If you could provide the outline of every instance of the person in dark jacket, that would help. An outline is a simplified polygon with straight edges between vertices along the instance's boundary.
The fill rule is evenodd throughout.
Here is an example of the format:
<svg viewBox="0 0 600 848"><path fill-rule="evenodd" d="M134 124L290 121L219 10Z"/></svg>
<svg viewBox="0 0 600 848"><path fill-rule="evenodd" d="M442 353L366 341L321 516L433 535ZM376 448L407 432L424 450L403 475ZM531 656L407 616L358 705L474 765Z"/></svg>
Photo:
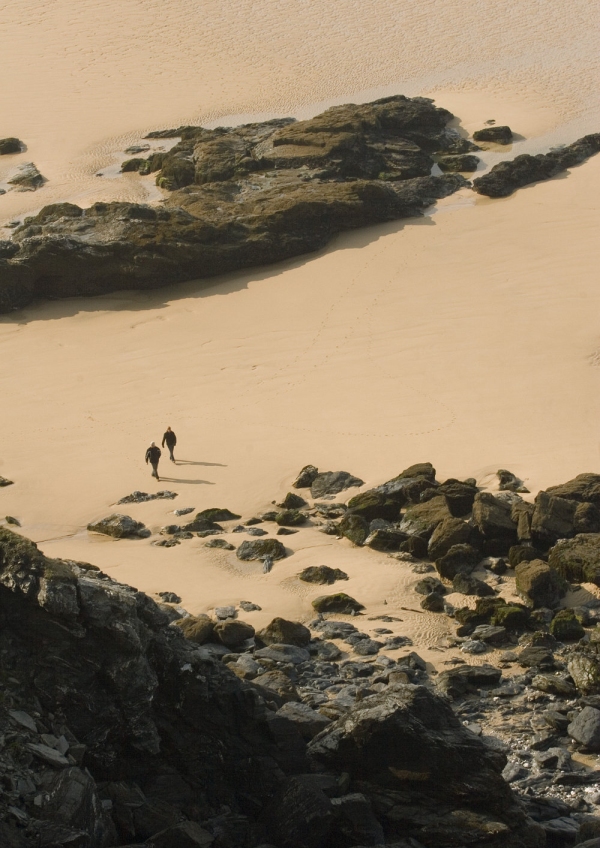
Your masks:
<svg viewBox="0 0 600 848"><path fill-rule="evenodd" d="M160 459L161 453L160 449L155 442L152 442L150 447L147 449L145 457L146 464L150 463L153 469L152 476L159 480L158 471L158 464Z"/></svg>
<svg viewBox="0 0 600 848"><path fill-rule="evenodd" d="M165 442L169 450L170 456L170 461L175 462L173 451L177 441L176 435L169 426L163 436L162 443L163 449L165 445Z"/></svg>

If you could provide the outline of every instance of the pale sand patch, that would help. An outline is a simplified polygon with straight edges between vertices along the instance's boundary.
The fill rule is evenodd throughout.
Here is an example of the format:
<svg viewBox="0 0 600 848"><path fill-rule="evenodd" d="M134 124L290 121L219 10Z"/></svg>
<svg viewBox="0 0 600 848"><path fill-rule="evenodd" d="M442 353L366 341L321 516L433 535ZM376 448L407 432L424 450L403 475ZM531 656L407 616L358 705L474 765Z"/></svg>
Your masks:
<svg viewBox="0 0 600 848"><path fill-rule="evenodd" d="M120 508L156 530L175 519L170 512L179 506L226 506L248 518L285 494L299 467L310 461L324 470L344 468L375 485L414 461L432 460L440 476L475 476L487 486L498 467L511 468L534 491L599 466L600 370L590 357L600 344L596 246L600 156L564 177L521 191L507 200L465 206L461 211L346 234L320 255L229 277L198 293L193 284L157 293L124 293L104 298L55 302L2 318L0 328L1 391L7 402L0 473L17 482L1 492L2 512L18 516L25 534L41 543L47 554L92 561L116 578L150 592L175 590L192 613L245 599L259 603L264 611L243 616L261 626L276 615L311 619L310 598L330 590L300 586L294 576L306 565L323 563L346 570L352 578L340 586L368 606L368 615L392 614L404 620L389 627L432 649L451 626L445 617L398 610L419 605L411 569L380 554L353 548L309 529L283 540L295 553L264 576L259 565L240 565L234 556L204 548L199 539L165 550L144 541L113 542L87 536L84 524L111 511L116 500L134 490L174 489L180 498ZM180 437L176 456L193 463L173 466L163 457L160 470L166 476L157 486L143 462L144 448L170 424Z"/></svg>

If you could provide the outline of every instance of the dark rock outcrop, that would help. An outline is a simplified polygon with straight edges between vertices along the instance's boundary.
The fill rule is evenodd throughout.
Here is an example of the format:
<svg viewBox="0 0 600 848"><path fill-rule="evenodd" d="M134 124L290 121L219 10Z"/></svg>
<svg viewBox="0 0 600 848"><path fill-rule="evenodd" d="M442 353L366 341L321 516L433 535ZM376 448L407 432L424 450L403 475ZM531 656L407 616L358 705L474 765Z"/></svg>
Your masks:
<svg viewBox="0 0 600 848"><path fill-rule="evenodd" d="M537 559L527 562L522 562L516 566L516 592L526 605L533 607L543 607L552 609L558 606L561 598L565 595L569 584L552 568L546 562Z"/></svg>
<svg viewBox="0 0 600 848"><path fill-rule="evenodd" d="M0 139L0 155L5 155L9 154L20 153L22 148L22 145L19 139L15 137L8 137Z"/></svg>
<svg viewBox="0 0 600 848"><path fill-rule="evenodd" d="M125 168L158 172L157 184L172 193L161 208L128 203L97 203L85 210L67 202L48 206L13 232L13 243L19 248L13 257L0 260L0 312L21 307L35 298L97 295L120 289L150 289L190 279L201 279L244 268L271 263L322 248L337 232L367 225L421 215L424 209L467 183L458 173L431 177L432 153L451 152L459 136L445 127L453 115L424 99L395 96L368 104L337 106L307 121L277 120L231 128L182 127L171 131L170 136L182 139L169 151L131 160Z"/></svg>
<svg viewBox="0 0 600 848"><path fill-rule="evenodd" d="M87 525L88 531L94 532L118 538L125 538L130 537L145 538L150 536L150 532L143 523L135 520L128 516L115 513L105 518Z"/></svg>
<svg viewBox="0 0 600 848"><path fill-rule="evenodd" d="M506 197L518 189L535 182L547 180L568 169L583 162L600 151L600 133L588 135L565 147L553 150L546 154L521 154L514 159L502 162L496 165L487 173L473 181L473 187L476 192L491 197Z"/></svg>
<svg viewBox="0 0 600 848"><path fill-rule="evenodd" d="M330 585L339 580L348 580L348 574L338 568L334 569L328 566L323 565L319 566L308 566L298 575L299 579L305 582L319 584L326 584Z"/></svg>
<svg viewBox="0 0 600 848"><path fill-rule="evenodd" d="M493 142L499 144L506 145L511 143L513 139L513 134L511 128L505 125L498 126L489 126L477 131L473 132L473 139L477 142Z"/></svg>
<svg viewBox="0 0 600 848"><path fill-rule="evenodd" d="M45 181L35 164L30 162L20 165L17 171L13 176L9 178L8 183L13 186L19 191L34 191L41 187Z"/></svg>
<svg viewBox="0 0 600 848"><path fill-rule="evenodd" d="M241 560L247 561L264 559L266 557L270 557L274 560L284 559L286 555L285 547L278 539L260 539L253 541L245 540L238 548L235 555Z"/></svg>
<svg viewBox="0 0 600 848"><path fill-rule="evenodd" d="M578 534L572 539L560 540L549 552L549 564L565 579L572 583L589 582L600 586L600 534Z"/></svg>

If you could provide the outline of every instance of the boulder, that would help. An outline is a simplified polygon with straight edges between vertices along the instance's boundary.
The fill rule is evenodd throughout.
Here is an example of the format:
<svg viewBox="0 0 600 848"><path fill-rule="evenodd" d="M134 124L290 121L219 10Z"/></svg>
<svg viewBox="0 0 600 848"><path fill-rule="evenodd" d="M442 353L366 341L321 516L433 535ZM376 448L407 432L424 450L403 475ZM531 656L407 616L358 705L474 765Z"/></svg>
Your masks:
<svg viewBox="0 0 600 848"><path fill-rule="evenodd" d="M572 539L558 541L550 551L548 561L551 567L568 581L574 583L589 582L600 586L600 534L593 533L589 534L578 534Z"/></svg>
<svg viewBox="0 0 600 848"><path fill-rule="evenodd" d="M347 505L349 510L353 513L359 515L369 522L375 519L381 519L392 522L399 520L400 511L398 503L392 499L388 498L382 493L372 490L367 491L360 493L349 500Z"/></svg>
<svg viewBox="0 0 600 848"><path fill-rule="evenodd" d="M230 648L235 648L239 647L247 640L253 638L255 634L255 630L253 626L244 622L239 620L232 619L218 622L214 627L214 633L222 644Z"/></svg>
<svg viewBox="0 0 600 848"><path fill-rule="evenodd" d="M579 503L576 509L574 519L574 529L576 534L585 533L600 533L600 509L593 503Z"/></svg>
<svg viewBox="0 0 600 848"><path fill-rule="evenodd" d="M576 653L570 657L567 665L568 671L578 690L585 695L596 695L600 694L600 665L597 655L588 655L584 653Z"/></svg>
<svg viewBox="0 0 600 848"><path fill-rule="evenodd" d="M266 557L270 557L274 560L282 559L286 557L286 552L282 543L276 539L262 539L246 540L237 548L236 555L242 561L262 560Z"/></svg>
<svg viewBox="0 0 600 848"><path fill-rule="evenodd" d="M508 560L511 568L516 568L521 562L529 562L535 560L545 560L546 556L544 553L528 544L519 544L511 547L508 552Z"/></svg>
<svg viewBox="0 0 600 848"><path fill-rule="evenodd" d="M275 522L280 526L287 527L293 527L303 525L307 520L307 515L296 509L286 509L276 514Z"/></svg>
<svg viewBox="0 0 600 848"><path fill-rule="evenodd" d="M473 132L473 139L477 142L492 142L503 145L506 145L511 143L513 139L513 134L511 128L503 125L501 126L489 126L477 131Z"/></svg>
<svg viewBox="0 0 600 848"><path fill-rule="evenodd" d="M478 490L474 483L460 481L452 478L447 480L438 487L436 491L445 496L448 507L452 516L457 517L461 517L467 515L471 512L475 496Z"/></svg>
<svg viewBox="0 0 600 848"><path fill-rule="evenodd" d="M365 607L359 602L345 593L340 592L330 595L320 596L312 601L312 605L315 610L320 613L336 613L349 615L363 610Z"/></svg>
<svg viewBox="0 0 600 848"><path fill-rule="evenodd" d="M293 488L310 488L318 474L318 468L312 465L307 465L301 470L292 484Z"/></svg>
<svg viewBox="0 0 600 848"><path fill-rule="evenodd" d="M431 592L422 599L420 603L421 608L426 611L439 613L444 611L444 601L442 595L438 592Z"/></svg>
<svg viewBox="0 0 600 848"><path fill-rule="evenodd" d="M299 694L287 675L278 670L271 670L257 676L252 680L250 685L266 691L266 697L273 696L279 701L278 706L282 706L285 702L298 702L300 698Z"/></svg>
<svg viewBox="0 0 600 848"><path fill-rule="evenodd" d="M453 580L458 573L470 574L476 566L480 558L478 553L471 545L465 544L456 544L451 547L445 555L435 562L435 567L442 578L449 580Z"/></svg>
<svg viewBox="0 0 600 848"><path fill-rule="evenodd" d="M112 514L105 518L87 525L88 531L110 536L117 538L125 538L129 537L138 538L146 538L151 535L149 531L144 524L128 516L119 514Z"/></svg>
<svg viewBox="0 0 600 848"><path fill-rule="evenodd" d="M435 490L438 485L435 479L435 470L428 462L410 467L394 478L376 487L372 491L382 495L388 500L392 500L400 507L410 503L419 503L424 492Z"/></svg>
<svg viewBox="0 0 600 848"><path fill-rule="evenodd" d="M308 786L293 777L284 778L273 798L264 811L263 816L269 839L282 848L323 848L331 831L333 820L331 800L321 790L313 786Z"/></svg>
<svg viewBox="0 0 600 848"><path fill-rule="evenodd" d="M499 489L502 491L523 492L524 493L529 491L524 486L519 478L513 473L505 469L499 469L496 473L499 480Z"/></svg>
<svg viewBox="0 0 600 848"><path fill-rule="evenodd" d="M429 539L438 525L446 519L452 518L444 496L437 496L428 501L414 505L409 506L404 515L400 524L400 530L409 535L418 535L424 538Z"/></svg>
<svg viewBox="0 0 600 848"><path fill-rule="evenodd" d="M531 645L525 648L519 653L518 658L519 665L525 668L536 667L541 669L554 668L554 660L552 652L548 647Z"/></svg>
<svg viewBox="0 0 600 848"><path fill-rule="evenodd" d="M334 569L324 565L318 566L310 566L304 569L298 576L300 580L311 583L320 584L332 584L339 580L349 580L348 575L340 569Z"/></svg>
<svg viewBox="0 0 600 848"><path fill-rule="evenodd" d="M454 668L441 672L436 679L436 685L442 693L451 699L456 699L483 686L496 687L500 681L502 674L501 670L485 664L480 666L473 666L467 665Z"/></svg>
<svg viewBox="0 0 600 848"><path fill-rule="evenodd" d="M549 179L594 155L600 150L600 132L586 136L563 148L552 150L548 153L534 155L522 154L511 160L500 162L487 173L473 181L473 189L478 193L492 197L507 197L517 189L532 183Z"/></svg>
<svg viewBox="0 0 600 848"><path fill-rule="evenodd" d="M531 524L531 532L534 541L546 547L561 538L566 538L575 534L574 524L577 502L550 495L546 492L540 491L535 498L535 507Z"/></svg>
<svg viewBox="0 0 600 848"><path fill-rule="evenodd" d="M170 827L160 832L153 835L150 840L150 844L155 848L208 848L214 843L214 836L195 822L191 821L184 821Z"/></svg>
<svg viewBox="0 0 600 848"><path fill-rule="evenodd" d="M458 572L454 577L452 583L453 591L468 595L475 595L480 597L491 596L496 594L493 588L483 581L462 572Z"/></svg>
<svg viewBox="0 0 600 848"><path fill-rule="evenodd" d="M188 616L184 618L176 620L173 624L181 629L187 639L201 645L213 641L215 624L207 615L199 615L197 616Z"/></svg>
<svg viewBox="0 0 600 848"><path fill-rule="evenodd" d="M544 561L535 559L530 561L522 562L516 566L515 572L516 576L516 592L526 605L533 608L546 607L552 609L557 607L561 599L566 593L568 589L568 583L552 568Z"/></svg>
<svg viewBox="0 0 600 848"><path fill-rule="evenodd" d="M293 645L304 648L309 644L311 637L310 630L301 623L287 620L280 617L276 617L264 628L257 633L257 641L264 645L280 644Z"/></svg>
<svg viewBox="0 0 600 848"><path fill-rule="evenodd" d="M15 186L19 191L35 191L44 184L45 180L37 168L32 162L22 164L18 167L17 171L7 182L11 185Z"/></svg>
<svg viewBox="0 0 600 848"><path fill-rule="evenodd" d="M282 502L278 506L285 510L293 510L300 509L308 505L306 500L300 496L294 493L288 492Z"/></svg>
<svg viewBox="0 0 600 848"><path fill-rule="evenodd" d="M369 534L369 526L365 519L358 515L350 513L346 513L338 523L337 528L338 532L343 536L348 539L356 545L363 545Z"/></svg>
<svg viewBox="0 0 600 848"><path fill-rule="evenodd" d="M22 144L18 138L12 137L8 137L0 139L0 155L6 155L11 154L20 153L22 149Z"/></svg>
<svg viewBox="0 0 600 848"><path fill-rule="evenodd" d="M196 513L196 519L202 520L203 519L210 522L237 520L241 518L241 516L232 512L226 508L207 508Z"/></svg>
<svg viewBox="0 0 600 848"><path fill-rule="evenodd" d="M384 528L372 530L364 541L364 545L380 552L395 552L399 551L408 538L407 534L397 529L391 528Z"/></svg>
<svg viewBox="0 0 600 848"><path fill-rule="evenodd" d="M550 495L577 501L581 503L588 502L600 507L600 474L590 473L582 473L566 483L549 487L546 491Z"/></svg>
<svg viewBox="0 0 600 848"><path fill-rule="evenodd" d="M349 488L362 486L365 482L345 471L339 471L337 472L321 472L316 475L311 485L311 495L314 499L328 495L334 495Z"/></svg>
<svg viewBox="0 0 600 848"><path fill-rule="evenodd" d="M470 154L460 154L458 155L451 155L439 157L437 161L440 168L443 172L473 172L477 170L480 160L477 156Z"/></svg>
<svg viewBox="0 0 600 848"><path fill-rule="evenodd" d="M374 795L388 841L413 837L420 843L433 846L488 843L490 833L500 834L503 840L496 845L519 845L518 837L512 842L510 830L527 827L525 816L512 800L510 790L500 774L507 760L505 756L487 748L481 740L464 728L447 703L422 686L401 685L364 699L310 742L308 748L309 755L319 766L336 771L346 770L367 796ZM491 820L500 820L500 824L486 833L485 827ZM476 835L472 830L475 819L482 828ZM421 802L419 811L414 806L417 791ZM392 800L392 804L378 805L384 799ZM424 818L422 805L424 798L427 812ZM478 814L484 809L488 818Z"/></svg>
<svg viewBox="0 0 600 848"><path fill-rule="evenodd" d="M278 710L277 714L284 717L295 724L304 739L309 740L331 724L331 719L314 710L305 703L291 702L287 702Z"/></svg>
<svg viewBox="0 0 600 848"><path fill-rule="evenodd" d="M499 556L507 554L511 546L517 544L517 525L512 516L512 511L510 503L494 496L490 493L480 491L475 498L473 508L473 520L484 538L484 550L487 554Z"/></svg>
<svg viewBox="0 0 600 848"><path fill-rule="evenodd" d="M430 559L434 561L442 557L455 545L468 543L471 537L473 529L469 524L459 518L453 517L447 517L440 522L434 529L428 544L428 554Z"/></svg>
<svg viewBox="0 0 600 848"><path fill-rule="evenodd" d="M585 635L585 631L580 621L575 612L571 609L562 609L555 615L550 624L550 632L558 641L575 641L581 639Z"/></svg>
<svg viewBox="0 0 600 848"><path fill-rule="evenodd" d="M585 706L583 710L574 718L569 725L567 731L569 736L587 750L595 753L600 752L600 711L590 706Z"/></svg>
<svg viewBox="0 0 600 848"><path fill-rule="evenodd" d="M416 592L423 595L427 595L433 592L435 592L441 595L445 595L447 590L443 583L438 578L431 576L426 576L417 582L414 588Z"/></svg>

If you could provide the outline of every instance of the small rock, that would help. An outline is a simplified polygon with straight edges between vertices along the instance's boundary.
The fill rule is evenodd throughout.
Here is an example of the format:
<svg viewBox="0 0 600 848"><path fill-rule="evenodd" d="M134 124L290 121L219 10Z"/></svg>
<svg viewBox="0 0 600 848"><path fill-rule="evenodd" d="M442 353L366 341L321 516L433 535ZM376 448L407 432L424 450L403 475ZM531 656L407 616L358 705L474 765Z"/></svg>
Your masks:
<svg viewBox="0 0 600 848"><path fill-rule="evenodd" d="M43 177L35 165L31 162L20 165L16 174L7 181L9 184L13 185L20 191L34 191L41 187L45 181Z"/></svg>
<svg viewBox="0 0 600 848"><path fill-rule="evenodd" d="M568 726L567 732L569 736L589 751L596 752L600 752L600 711L587 705L575 718Z"/></svg>
<svg viewBox="0 0 600 848"><path fill-rule="evenodd" d="M180 516L188 514L194 511L195 507L188 507L184 508L181 508L174 511L174 515Z"/></svg>
<svg viewBox="0 0 600 848"><path fill-rule="evenodd" d="M111 536L115 538L121 538L132 537L145 538L151 535L150 531L146 528L144 524L135 520L128 516L119 514L113 514L97 522L93 522L87 525L88 531Z"/></svg>
<svg viewBox="0 0 600 848"><path fill-rule="evenodd" d="M272 644L254 652L254 657L261 659L267 659L284 663L301 664L310 660L310 655L308 651L303 648L297 646L284 644Z"/></svg>
<svg viewBox="0 0 600 848"><path fill-rule="evenodd" d="M346 489L353 487L359 487L365 484L363 481L347 472L343 471L337 472L322 472L315 475L311 484L311 495L314 499L328 495L334 495Z"/></svg>
<svg viewBox="0 0 600 848"><path fill-rule="evenodd" d="M313 608L318 612L323 613L330 612L344 614L346 615L358 612L366 608L359 601L344 593L341 592L325 596L320 596L312 601Z"/></svg>
<svg viewBox="0 0 600 848"><path fill-rule="evenodd" d="M7 523L7 524L19 527L21 527L21 525L20 521L16 518L12 516L6 514L5 519Z"/></svg>
<svg viewBox="0 0 600 848"><path fill-rule="evenodd" d="M27 712L20 710L9 710L8 712L12 719L20 725L34 733L37 733L37 726L35 721Z"/></svg>
<svg viewBox="0 0 600 848"><path fill-rule="evenodd" d="M303 467L292 484L293 488L307 488L311 487L318 474L318 468L312 465L308 465Z"/></svg>
<svg viewBox="0 0 600 848"><path fill-rule="evenodd" d="M206 542L204 546L208 548L217 548L230 551L235 550L235 546L224 539L220 538L213 538Z"/></svg>
<svg viewBox="0 0 600 848"><path fill-rule="evenodd" d="M483 653L487 650L487 646L484 642L477 640L468 640L462 644L460 650L465 653L472 654L478 654Z"/></svg>
<svg viewBox="0 0 600 848"><path fill-rule="evenodd" d="M281 527L276 531L276 535L280 536L285 535L283 536L295 534L298 530L290 528L285 527ZM326 531L322 528L320 528L322 533Z"/></svg>
<svg viewBox="0 0 600 848"><path fill-rule="evenodd" d="M334 569L324 565L318 566L310 566L306 568L298 575L299 579L305 582L320 584L332 584L339 580L349 580L348 574L339 569Z"/></svg>
<svg viewBox="0 0 600 848"><path fill-rule="evenodd" d="M20 153L22 149L22 143L18 138L14 137L8 137L0 139L0 155L6 155L11 154Z"/></svg>
<svg viewBox="0 0 600 848"><path fill-rule="evenodd" d="M283 559L286 555L285 549L283 545L279 540L270 538L271 539L262 539L254 541L244 540L237 550L236 555L242 561L262 560L266 556L270 556L275 560Z"/></svg>
<svg viewBox="0 0 600 848"><path fill-rule="evenodd" d="M491 142L503 145L507 145L511 143L513 139L513 133L509 126L503 126L490 126L474 132L472 137L476 141ZM515 477L512 473L500 470L497 475L504 474L502 475L510 474L511 479Z"/></svg>
<svg viewBox="0 0 600 848"><path fill-rule="evenodd" d="M220 620L225 620L231 618L235 618L236 612L234 606L221 606L223 607L218 607L214 610L216 618Z"/></svg>
<svg viewBox="0 0 600 848"><path fill-rule="evenodd" d="M70 765L69 760L55 749L43 744L27 743L25 747L41 760L55 767L65 767Z"/></svg>
<svg viewBox="0 0 600 848"><path fill-rule="evenodd" d="M15 484L10 480L1 476L0 477L0 488L9 486Z"/></svg>
<svg viewBox="0 0 600 848"><path fill-rule="evenodd" d="M278 644L283 644L294 645L300 647L305 647L309 644L311 637L310 630L301 623L287 620L280 617L276 617L264 628L257 633L257 640L265 645Z"/></svg>
<svg viewBox="0 0 600 848"><path fill-rule="evenodd" d="M244 612L261 611L262 607L254 603L242 600L239 605Z"/></svg>
<svg viewBox="0 0 600 848"><path fill-rule="evenodd" d="M164 603L180 604L182 601L181 597L172 592L165 591L157 593Z"/></svg>

